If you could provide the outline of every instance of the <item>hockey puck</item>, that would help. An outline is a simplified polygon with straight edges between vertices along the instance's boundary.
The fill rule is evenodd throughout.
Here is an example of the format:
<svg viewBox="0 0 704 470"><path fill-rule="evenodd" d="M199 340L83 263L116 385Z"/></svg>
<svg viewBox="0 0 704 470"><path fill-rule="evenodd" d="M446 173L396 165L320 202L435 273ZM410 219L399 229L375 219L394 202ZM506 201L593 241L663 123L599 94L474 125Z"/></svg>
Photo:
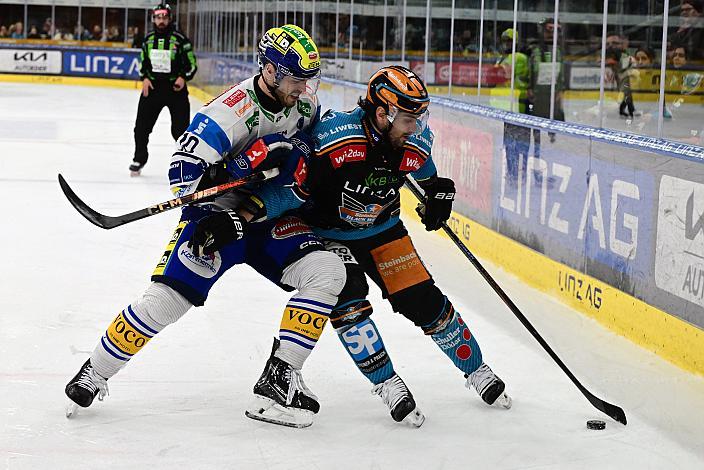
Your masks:
<svg viewBox="0 0 704 470"><path fill-rule="evenodd" d="M588 420L587 423L587 428L593 430L603 430L606 428L606 424L604 421L600 420Z"/></svg>

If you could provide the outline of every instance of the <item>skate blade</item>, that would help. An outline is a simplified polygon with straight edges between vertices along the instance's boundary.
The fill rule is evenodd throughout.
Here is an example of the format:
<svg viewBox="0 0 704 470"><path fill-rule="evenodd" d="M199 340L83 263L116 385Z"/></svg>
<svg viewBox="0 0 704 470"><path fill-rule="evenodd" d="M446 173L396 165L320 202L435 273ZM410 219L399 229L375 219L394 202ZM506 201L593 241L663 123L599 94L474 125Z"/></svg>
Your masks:
<svg viewBox="0 0 704 470"><path fill-rule="evenodd" d="M406 423L416 428L420 428L425 421L425 416L417 406L413 411L406 416L402 421L402 423Z"/></svg>
<svg viewBox="0 0 704 470"><path fill-rule="evenodd" d="M310 411L287 408L270 399L263 397L255 396L255 401L245 412L245 416L252 419L278 425L296 428L305 428L312 425L314 413Z"/></svg>
<svg viewBox="0 0 704 470"><path fill-rule="evenodd" d="M141 170L137 170L139 171L131 171L130 174L131 177L137 177L141 175Z"/></svg>
<svg viewBox="0 0 704 470"><path fill-rule="evenodd" d="M504 391L495 401L493 405L496 406L501 407L505 409L510 409L512 406L512 400L510 396L508 396Z"/></svg>
<svg viewBox="0 0 704 470"><path fill-rule="evenodd" d="M67 404L65 411L65 414L66 418L70 419L76 416L80 407L75 403L71 401Z"/></svg>

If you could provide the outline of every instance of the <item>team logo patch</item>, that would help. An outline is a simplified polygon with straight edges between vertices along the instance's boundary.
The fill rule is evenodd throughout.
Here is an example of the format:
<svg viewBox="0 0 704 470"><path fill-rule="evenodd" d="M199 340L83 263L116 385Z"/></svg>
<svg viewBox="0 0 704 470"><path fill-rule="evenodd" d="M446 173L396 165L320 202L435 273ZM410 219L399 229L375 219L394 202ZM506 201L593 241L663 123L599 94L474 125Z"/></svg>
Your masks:
<svg viewBox="0 0 704 470"><path fill-rule="evenodd" d="M271 232L274 239L284 239L298 235L309 234L313 231L300 219L296 217L284 217L275 225Z"/></svg>
<svg viewBox="0 0 704 470"><path fill-rule="evenodd" d="M185 267L199 276L207 279L214 277L219 271L221 267L222 261L220 254L217 252L211 255L205 255L201 257L196 257L187 245L187 242L183 242L178 249L178 258Z"/></svg>
<svg viewBox="0 0 704 470"><path fill-rule="evenodd" d="M235 106L238 102L245 98L245 93L240 89L239 89L223 100L224 104L231 108Z"/></svg>
<svg viewBox="0 0 704 470"><path fill-rule="evenodd" d="M406 150L403 155L403 156L399 170L403 171L412 172L420 169L424 162L422 158L416 153L408 150Z"/></svg>
<svg viewBox="0 0 704 470"><path fill-rule="evenodd" d="M330 153L330 157L333 168L338 168L347 162L364 161L366 157L366 145L351 145Z"/></svg>
<svg viewBox="0 0 704 470"><path fill-rule="evenodd" d="M244 152L249 161L252 169L256 168L260 164L265 160L268 154L268 148L264 142L260 139L253 144L249 149Z"/></svg>

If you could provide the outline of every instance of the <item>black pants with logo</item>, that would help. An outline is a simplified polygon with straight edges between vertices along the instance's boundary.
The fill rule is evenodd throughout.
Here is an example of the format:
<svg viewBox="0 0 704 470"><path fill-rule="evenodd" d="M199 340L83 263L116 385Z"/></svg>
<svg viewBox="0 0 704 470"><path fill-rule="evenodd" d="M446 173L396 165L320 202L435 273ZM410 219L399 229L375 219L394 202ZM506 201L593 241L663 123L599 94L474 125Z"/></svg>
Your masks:
<svg viewBox="0 0 704 470"><path fill-rule="evenodd" d="M190 110L187 87L186 86L180 91L174 91L170 82L153 82L153 88L145 98L141 93L134 130L135 148L134 161L144 164L148 161L148 141L159 114L164 107L168 107L171 115L171 134L175 140L179 138L187 128L189 124Z"/></svg>

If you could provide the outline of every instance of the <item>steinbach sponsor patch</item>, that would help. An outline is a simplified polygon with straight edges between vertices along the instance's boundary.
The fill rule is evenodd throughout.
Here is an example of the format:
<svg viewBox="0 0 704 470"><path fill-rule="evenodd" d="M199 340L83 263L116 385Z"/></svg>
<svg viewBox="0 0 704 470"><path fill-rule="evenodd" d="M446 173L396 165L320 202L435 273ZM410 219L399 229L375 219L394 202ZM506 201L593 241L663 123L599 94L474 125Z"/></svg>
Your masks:
<svg viewBox="0 0 704 470"><path fill-rule="evenodd" d="M350 145L330 153L330 157L333 168L339 168L345 162L364 161L366 157L366 145Z"/></svg>
<svg viewBox="0 0 704 470"><path fill-rule="evenodd" d="M276 225L272 228L272 237L275 239L283 239L294 236L313 233L308 225L303 222L299 217L288 216L280 219Z"/></svg>
<svg viewBox="0 0 704 470"><path fill-rule="evenodd" d="M406 171L411 172L419 170L422 165L423 165L424 161L421 156L414 152L406 150L403 155L402 161L399 169L402 171Z"/></svg>
<svg viewBox="0 0 704 470"><path fill-rule="evenodd" d="M231 108L235 106L238 102L245 98L245 93L240 89L239 89L223 100L224 104Z"/></svg>
<svg viewBox="0 0 704 470"><path fill-rule="evenodd" d="M372 250L371 254L385 287L389 294L393 294L404 289L431 279L430 275L418 256L412 243L410 237L406 236L400 239L395 240Z"/></svg>

